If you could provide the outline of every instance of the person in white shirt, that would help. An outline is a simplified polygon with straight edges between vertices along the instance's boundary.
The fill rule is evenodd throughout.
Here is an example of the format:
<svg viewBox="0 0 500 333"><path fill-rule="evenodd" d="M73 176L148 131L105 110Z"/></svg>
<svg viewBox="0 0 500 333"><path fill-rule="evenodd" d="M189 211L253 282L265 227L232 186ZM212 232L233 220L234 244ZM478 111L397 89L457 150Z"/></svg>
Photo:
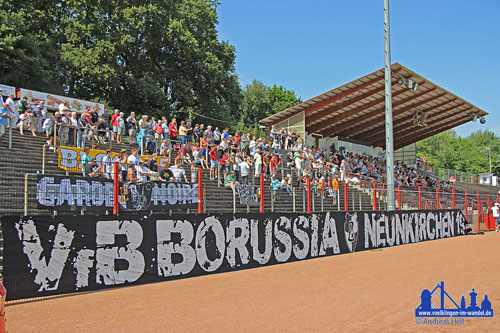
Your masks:
<svg viewBox="0 0 500 333"><path fill-rule="evenodd" d="M146 182L148 179L148 177L151 173L151 171L145 166L143 161L141 159L138 164L138 165L135 166L138 179L138 182Z"/></svg>
<svg viewBox="0 0 500 333"><path fill-rule="evenodd" d="M257 150L255 154L254 155L254 159L255 173L255 177L257 177L260 175L261 171L262 158L260 154L260 150Z"/></svg>
<svg viewBox="0 0 500 333"><path fill-rule="evenodd" d="M112 169L113 163L112 152L111 150L107 150L106 152L106 156L102 158L101 163L101 164L104 168L104 175L106 179L110 179L110 180L114 178L113 171L112 173L113 167Z"/></svg>
<svg viewBox="0 0 500 333"><path fill-rule="evenodd" d="M175 182L181 182L182 180L183 177L185 181L187 183L189 183L188 179L186 175L185 169L181 166L181 161L179 158L177 161L176 159L175 165L169 168L169 169L173 174L173 178Z"/></svg>
<svg viewBox="0 0 500 333"><path fill-rule="evenodd" d="M248 183L249 167L250 169L251 160L249 156L247 159L248 160L244 160L238 164L240 169L241 183L243 185L247 185Z"/></svg>
<svg viewBox="0 0 500 333"><path fill-rule="evenodd" d="M500 232L500 206L498 202L496 202L491 209L492 210L492 214L495 219L495 221L496 227L495 232Z"/></svg>
<svg viewBox="0 0 500 333"><path fill-rule="evenodd" d="M137 165L139 161L138 154L138 150L135 148L134 147L131 151L131 154L128 156L127 161L127 165L133 164Z"/></svg>
<svg viewBox="0 0 500 333"><path fill-rule="evenodd" d="M5 102L6 102L10 110L11 114L11 122L10 126L11 126L14 128L19 117L19 114L18 109L15 102L14 101L14 93L10 93L9 96Z"/></svg>

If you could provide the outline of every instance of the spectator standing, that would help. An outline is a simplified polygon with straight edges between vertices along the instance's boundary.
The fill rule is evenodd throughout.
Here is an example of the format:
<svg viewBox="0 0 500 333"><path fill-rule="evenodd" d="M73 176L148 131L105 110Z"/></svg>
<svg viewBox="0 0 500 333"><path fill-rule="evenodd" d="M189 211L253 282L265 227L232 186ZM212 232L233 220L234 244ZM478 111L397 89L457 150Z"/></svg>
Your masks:
<svg viewBox="0 0 500 333"><path fill-rule="evenodd" d="M210 171L209 176L210 180L214 180L216 179L217 165L217 158L216 154L215 145L213 145L210 150L209 154L210 162Z"/></svg>
<svg viewBox="0 0 500 333"><path fill-rule="evenodd" d="M162 117L161 125L163 129L163 140L169 140L169 125L167 120L165 116Z"/></svg>
<svg viewBox="0 0 500 333"><path fill-rule="evenodd" d="M178 130L179 138L183 146L185 146L187 143L187 129L184 121L181 121L181 124Z"/></svg>
<svg viewBox="0 0 500 333"><path fill-rule="evenodd" d="M106 133L105 137L107 142L108 141L112 141L115 133L112 130L112 123L111 116L107 109L105 109L101 117L103 118L105 126ZM118 110L115 110L115 114L116 112Z"/></svg>
<svg viewBox="0 0 500 333"><path fill-rule="evenodd" d="M90 154L89 156L90 149L88 148L84 148L84 153L81 159L81 162L83 174L84 177L87 176L87 172L86 174L87 168L87 164L89 164L90 160Z"/></svg>
<svg viewBox="0 0 500 333"><path fill-rule="evenodd" d="M187 141L189 145L191 145L193 141L192 142L193 129L191 123L191 121L187 121L185 126L187 131Z"/></svg>
<svg viewBox="0 0 500 333"><path fill-rule="evenodd" d="M11 121L9 126L13 128L17 125L17 121L19 117L19 114L18 109L15 102L14 101L14 93L9 93L9 95L7 99L6 98L6 102L9 108L10 112L10 116Z"/></svg>
<svg viewBox="0 0 500 333"><path fill-rule="evenodd" d="M78 125L78 117L76 112L72 112L70 117L69 120L70 121L69 126L70 124L69 133L69 141L70 145L72 145L76 144L76 139L77 135L76 133L76 129Z"/></svg>
<svg viewBox="0 0 500 333"><path fill-rule="evenodd" d="M496 202L491 209L492 210L492 214L495 219L495 226L496 224L495 232L500 232L500 206L498 202Z"/></svg>
<svg viewBox="0 0 500 333"><path fill-rule="evenodd" d="M137 182L138 180L135 167L135 163L129 163L128 167L127 176L127 180L131 183Z"/></svg>
<svg viewBox="0 0 500 333"><path fill-rule="evenodd" d="M245 160L244 158L239 164L239 168L240 172L241 180L242 185L248 185L248 178L250 166L249 161L251 164L251 160L249 157Z"/></svg>
<svg viewBox="0 0 500 333"><path fill-rule="evenodd" d="M118 129L117 136L116 141L117 139L117 143L123 143L123 138L126 134L125 121L123 112L120 112L119 115L116 120L117 125Z"/></svg>
<svg viewBox="0 0 500 333"><path fill-rule="evenodd" d="M6 132L6 128L7 128L9 124L9 120L11 119L11 113L7 103L3 102L5 103L2 103L2 107L0 110L0 137Z"/></svg>
<svg viewBox="0 0 500 333"><path fill-rule="evenodd" d="M274 201L278 200L278 198L277 193L280 187L280 181L273 175L271 178L271 183L270 185L272 189L272 200Z"/></svg>
<svg viewBox="0 0 500 333"><path fill-rule="evenodd" d="M112 128L112 136L111 140L114 141L118 141L118 136L119 130L118 119L120 115L120 113L118 109L115 109L114 112L113 117L112 115L110 121ZM109 113L107 112L104 113L108 115L106 116L109 117Z"/></svg>
<svg viewBox="0 0 500 333"><path fill-rule="evenodd" d="M218 127L217 126L213 132L213 136L214 142L217 146L218 145L221 143L222 136L222 133L220 131Z"/></svg>
<svg viewBox="0 0 500 333"><path fill-rule="evenodd" d="M182 182L183 177L185 181L187 183L189 183L188 179L186 175L185 169L182 167L180 158L177 160L176 160L174 165L173 166L169 168L173 175L173 178L176 183Z"/></svg>
<svg viewBox="0 0 500 333"><path fill-rule="evenodd" d="M174 141L177 140L177 134L178 132L176 118L173 118L169 125L169 135L170 139Z"/></svg>
<svg viewBox="0 0 500 333"><path fill-rule="evenodd" d="M112 154L114 153L110 150L106 150L106 156L103 157L101 161L101 165L103 168L103 173L105 178L109 180L113 179L112 167L113 165L113 159Z"/></svg>
<svg viewBox="0 0 500 333"><path fill-rule="evenodd" d="M137 122L135 118L135 113L133 112L132 111L129 117L127 117L126 122L128 124L129 144L131 144L135 142L135 137L137 133Z"/></svg>
<svg viewBox="0 0 500 333"><path fill-rule="evenodd" d="M43 116L42 109L42 105L37 101L31 106L32 114L32 120L33 126L36 132L41 133L42 131L42 122Z"/></svg>
<svg viewBox="0 0 500 333"><path fill-rule="evenodd" d="M200 129L200 125L199 124L195 124L195 126L193 130L193 134L194 140L195 143L199 143L202 135L202 133Z"/></svg>

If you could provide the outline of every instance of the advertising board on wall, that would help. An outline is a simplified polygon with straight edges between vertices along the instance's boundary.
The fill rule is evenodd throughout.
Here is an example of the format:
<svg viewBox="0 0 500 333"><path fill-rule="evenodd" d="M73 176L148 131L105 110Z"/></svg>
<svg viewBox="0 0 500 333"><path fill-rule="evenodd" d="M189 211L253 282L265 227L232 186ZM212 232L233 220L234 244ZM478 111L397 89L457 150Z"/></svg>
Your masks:
<svg viewBox="0 0 500 333"><path fill-rule="evenodd" d="M27 97L28 101L39 101L44 100L47 107L53 109L57 109L61 103L65 100L69 102L72 111L83 112L88 105L91 110L96 110L98 113L100 115L105 112L105 104L78 99L57 95L21 88L20 91L20 99Z"/></svg>
<svg viewBox="0 0 500 333"><path fill-rule="evenodd" d="M38 216L27 217L5 216L1 219L4 238L4 283L9 292L7 296L10 300L145 283L231 271L314 258L463 235L468 232L468 224L460 210L385 212L380 211L332 212L312 214L288 213L254 214L145 215L141 214L118 216L60 216L56 217Z"/></svg>

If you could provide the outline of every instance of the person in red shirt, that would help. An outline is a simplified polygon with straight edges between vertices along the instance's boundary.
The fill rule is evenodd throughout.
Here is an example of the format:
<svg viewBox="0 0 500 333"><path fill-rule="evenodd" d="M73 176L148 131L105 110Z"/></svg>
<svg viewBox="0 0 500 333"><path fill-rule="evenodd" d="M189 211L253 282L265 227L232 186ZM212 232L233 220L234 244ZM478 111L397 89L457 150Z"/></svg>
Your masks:
<svg viewBox="0 0 500 333"><path fill-rule="evenodd" d="M215 147L215 145L214 144L209 152L210 164L210 180L212 180L216 179L217 157Z"/></svg>
<svg viewBox="0 0 500 333"><path fill-rule="evenodd" d="M176 118L173 118L169 125L169 136L171 140L177 140L177 135L178 131L177 127Z"/></svg>
<svg viewBox="0 0 500 333"><path fill-rule="evenodd" d="M113 136L112 137L112 141L116 141L119 129L117 119L119 116L119 110L115 108L113 116L111 117L110 124L111 122Z"/></svg>

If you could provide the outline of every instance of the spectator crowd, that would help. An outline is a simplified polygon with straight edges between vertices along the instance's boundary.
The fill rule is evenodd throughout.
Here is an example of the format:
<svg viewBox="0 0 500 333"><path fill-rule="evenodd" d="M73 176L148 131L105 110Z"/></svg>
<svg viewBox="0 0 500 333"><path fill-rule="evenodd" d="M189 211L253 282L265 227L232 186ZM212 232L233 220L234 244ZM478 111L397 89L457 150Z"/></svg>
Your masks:
<svg viewBox="0 0 500 333"><path fill-rule="evenodd" d="M159 119L145 115L138 117L133 111L127 116L118 110L114 110L113 114L106 112L100 114L88 107L81 113L74 112L67 101L63 101L53 115L49 114L43 100L31 103L24 97L17 106L12 93L2 105L0 112L0 136L10 126L19 130L23 136L27 130L33 135L43 134L48 137L47 143L53 150L55 145L74 145L85 150L81 161L83 175L90 177L104 177L110 179L114 177L114 160L118 160L120 180L134 182L153 180L180 182L197 182L198 168L209 169L209 178L234 191L238 184L246 185L255 182L251 179L262 175L270 181L274 199L278 199L278 192L291 196L294 187L307 184L308 177L316 196L331 196L335 204L338 194L339 182L371 182L385 183L386 164L383 159L347 152L342 149L336 150L334 145L328 151L307 146L297 131L272 127L268 139L243 131L230 132L229 128L221 128L203 124L193 124L188 120L168 119L164 116ZM449 189L449 183L425 174L398 161L395 166L396 186ZM129 152L124 148L116 159L110 150L99 165L90 156L86 144L90 139L97 145L103 145L108 142L135 144ZM168 156L171 163L158 166L158 156ZM141 155L151 155L151 158L140 158Z"/></svg>

